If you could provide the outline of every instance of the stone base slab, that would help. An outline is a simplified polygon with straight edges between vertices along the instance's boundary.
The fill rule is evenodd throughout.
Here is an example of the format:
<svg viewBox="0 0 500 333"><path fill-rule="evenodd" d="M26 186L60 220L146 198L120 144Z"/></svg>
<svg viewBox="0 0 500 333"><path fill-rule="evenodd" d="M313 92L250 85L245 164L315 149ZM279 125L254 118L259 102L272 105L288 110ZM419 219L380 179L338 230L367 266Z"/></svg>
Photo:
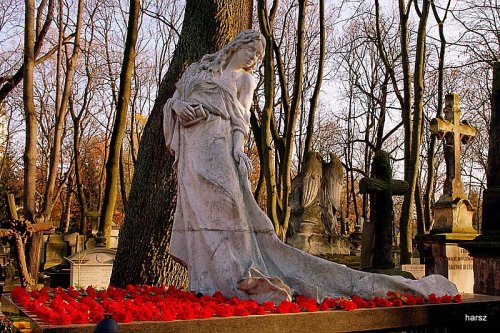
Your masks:
<svg viewBox="0 0 500 333"><path fill-rule="evenodd" d="M380 330L393 332L413 330L438 332L491 332L500 330L500 297L477 295L463 295L464 303L433 304L384 308L362 309L351 311L330 311L310 313L284 314L272 314L260 316L236 317L163 322L136 322L119 324L120 333L139 333L143 332L172 333L203 333L207 332L228 333L238 332L253 333L293 333L316 332L362 332ZM41 325L32 332L47 333L92 333L97 325L76 325L54 326ZM2 298L2 304L8 299Z"/></svg>
<svg viewBox="0 0 500 333"><path fill-rule="evenodd" d="M480 236L474 241L461 243L460 246L468 250L473 258L474 270L474 292L483 294L500 296L500 238L496 238L490 237L495 241L481 241L482 238L488 239L486 234L485 236Z"/></svg>

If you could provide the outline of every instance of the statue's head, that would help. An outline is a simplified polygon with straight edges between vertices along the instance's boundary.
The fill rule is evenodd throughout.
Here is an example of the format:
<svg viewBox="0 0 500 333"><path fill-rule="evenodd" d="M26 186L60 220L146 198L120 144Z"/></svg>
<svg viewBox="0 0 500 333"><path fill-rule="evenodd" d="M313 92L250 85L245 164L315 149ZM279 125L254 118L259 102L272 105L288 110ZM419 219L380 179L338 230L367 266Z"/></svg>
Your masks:
<svg viewBox="0 0 500 333"><path fill-rule="evenodd" d="M219 75L225 68L235 53L237 51L242 47L248 44L255 43L260 43L264 51L265 47L265 38L259 31L253 30L245 30L237 34L233 40L232 40L216 53L205 55L200 61L200 70L207 70L215 75ZM251 72L255 64L253 64L244 70ZM262 59L263 53L258 60L259 61Z"/></svg>

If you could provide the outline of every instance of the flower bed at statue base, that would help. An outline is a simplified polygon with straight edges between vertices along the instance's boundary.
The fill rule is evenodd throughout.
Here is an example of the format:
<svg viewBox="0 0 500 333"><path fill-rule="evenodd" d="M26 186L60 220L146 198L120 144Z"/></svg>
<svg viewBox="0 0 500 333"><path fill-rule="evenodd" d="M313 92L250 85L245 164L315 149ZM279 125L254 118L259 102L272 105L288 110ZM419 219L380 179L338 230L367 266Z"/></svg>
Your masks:
<svg viewBox="0 0 500 333"><path fill-rule="evenodd" d="M118 322L125 323L135 321L163 321L201 319L215 317L221 317L276 314L340 310L350 311L361 308L390 307L421 304L462 303L461 295L446 295L439 297L432 293L426 298L409 294L402 294L395 292L389 292L386 298L375 298L368 301L356 296L349 298L326 298L319 304L313 299L302 296L296 296L293 302L285 301L276 306L272 301L261 304L251 300L241 300L237 298L228 298L218 292L211 296L197 294L180 290L173 287L161 287L130 285L125 289L109 287L105 290L100 290L90 287L85 289L44 288L32 292L18 286L12 290L11 297L14 302L39 318L41 322L53 325L62 325L96 323L103 319L105 313L109 313Z"/></svg>

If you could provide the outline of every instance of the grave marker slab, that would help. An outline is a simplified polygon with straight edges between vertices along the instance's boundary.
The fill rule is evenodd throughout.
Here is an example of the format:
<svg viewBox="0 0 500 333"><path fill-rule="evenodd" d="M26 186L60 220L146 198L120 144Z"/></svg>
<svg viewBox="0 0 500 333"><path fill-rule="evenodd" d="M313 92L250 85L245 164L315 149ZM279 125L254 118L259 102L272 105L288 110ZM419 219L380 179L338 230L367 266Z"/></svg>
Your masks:
<svg viewBox="0 0 500 333"><path fill-rule="evenodd" d="M419 264L405 264L400 266L402 270L410 273L417 279L423 278L425 275L425 265Z"/></svg>
<svg viewBox="0 0 500 333"><path fill-rule="evenodd" d="M84 288L91 285L96 288L107 288L109 285L109 281L111 276L114 259L116 255L116 249L98 248L95 248L83 251L69 257L70 265L70 283L72 286Z"/></svg>

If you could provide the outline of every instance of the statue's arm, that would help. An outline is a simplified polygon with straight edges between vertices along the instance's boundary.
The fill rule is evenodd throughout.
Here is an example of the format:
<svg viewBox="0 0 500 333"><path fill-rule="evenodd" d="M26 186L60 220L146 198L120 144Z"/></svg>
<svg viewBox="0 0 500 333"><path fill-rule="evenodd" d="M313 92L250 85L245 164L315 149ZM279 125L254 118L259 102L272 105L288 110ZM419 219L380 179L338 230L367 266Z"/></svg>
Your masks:
<svg viewBox="0 0 500 333"><path fill-rule="evenodd" d="M253 101L253 96L256 86L255 78L249 73L244 73L239 79L237 83L238 91L238 99L244 107L247 112L249 112L251 106Z"/></svg>
<svg viewBox="0 0 500 333"><path fill-rule="evenodd" d="M238 93L237 96L239 101L242 105L247 113L249 112L253 99L253 94L256 87L255 80L251 74L245 73L238 79L237 84ZM233 131L233 157L237 163L246 168L248 176L250 174L252 169L252 165L250 160L246 154L245 154L243 149L246 135L241 129L235 128Z"/></svg>
<svg viewBox="0 0 500 333"><path fill-rule="evenodd" d="M176 90L172 98L172 109L176 114L176 115L182 119L182 122L187 122L191 121L196 117L196 113L193 107L189 104L181 100L179 92Z"/></svg>

